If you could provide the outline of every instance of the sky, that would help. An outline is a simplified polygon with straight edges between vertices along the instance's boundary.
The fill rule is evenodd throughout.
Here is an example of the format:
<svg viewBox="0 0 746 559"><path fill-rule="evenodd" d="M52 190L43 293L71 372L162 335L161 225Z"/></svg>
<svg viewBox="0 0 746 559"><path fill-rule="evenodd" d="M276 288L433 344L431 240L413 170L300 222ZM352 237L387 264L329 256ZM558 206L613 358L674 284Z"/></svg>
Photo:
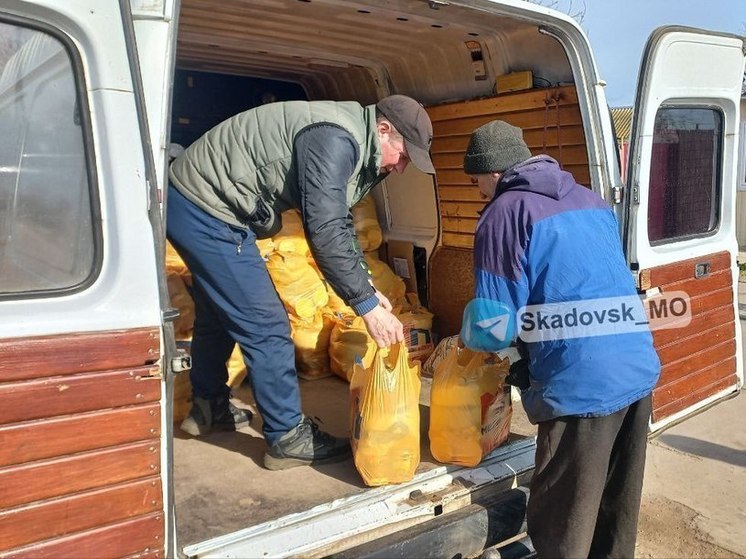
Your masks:
<svg viewBox="0 0 746 559"><path fill-rule="evenodd" d="M572 14L584 9L585 15L580 23L590 40L600 77L607 82L606 94L609 107L631 106L634 102L639 66L646 41L653 30L662 25L674 24L746 35L746 0L584 0L560 0L557 9Z"/></svg>

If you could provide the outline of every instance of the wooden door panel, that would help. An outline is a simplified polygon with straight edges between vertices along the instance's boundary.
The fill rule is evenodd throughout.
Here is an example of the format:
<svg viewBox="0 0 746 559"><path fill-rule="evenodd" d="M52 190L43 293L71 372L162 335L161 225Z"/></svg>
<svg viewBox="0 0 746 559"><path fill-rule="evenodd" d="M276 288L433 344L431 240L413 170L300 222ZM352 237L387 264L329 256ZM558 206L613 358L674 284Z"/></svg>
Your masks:
<svg viewBox="0 0 746 559"><path fill-rule="evenodd" d="M159 476L154 477L60 498L0 512L0 539L8 548L19 547L37 541L41 541L81 531L112 522L121 521L138 516L162 510L162 494Z"/></svg>
<svg viewBox="0 0 746 559"><path fill-rule="evenodd" d="M160 431L160 407L157 403L130 407L28 422L0 427L0 440L4 441L0 448L0 466L15 464L59 456L138 441L158 439Z"/></svg>
<svg viewBox="0 0 746 559"><path fill-rule="evenodd" d="M0 483L3 498L2 503L4 508L73 493L153 475L160 472L160 446L157 439L47 460L11 466L0 469Z"/></svg>
<svg viewBox="0 0 746 559"><path fill-rule="evenodd" d="M641 271L640 277L643 290L658 287L662 292L683 291L689 295L692 317L690 324L685 327L654 331L653 337L662 365L661 376L653 393L653 422L657 422L690 407L700 401L736 384L736 333L731 255L727 252L721 252Z"/></svg>
<svg viewBox="0 0 746 559"><path fill-rule="evenodd" d="M160 401L160 378L152 376L153 372L152 366L142 368L114 372L81 374L0 384L0 400L4 403L0 410L0 425L10 423L27 421L34 419L80 413L109 408Z"/></svg>
<svg viewBox="0 0 746 559"><path fill-rule="evenodd" d="M159 347L160 339L158 330L150 329L136 329L128 331L103 332L58 336L47 336L24 339L12 339L0 340L0 382L65 375L94 371L103 371L138 367L156 362L160 355Z"/></svg>
<svg viewBox="0 0 746 559"><path fill-rule="evenodd" d="M56 559L68 557L94 557L98 559L116 559L124 556L141 559L163 559L163 513L157 512L92 530L83 531L49 541L31 545L5 552L0 551L0 559Z"/></svg>
<svg viewBox="0 0 746 559"><path fill-rule="evenodd" d="M148 554L163 555L165 531L160 458L161 408L160 332L155 327L129 330L2 340L0 344L0 527L0 557L118 557Z"/></svg>
<svg viewBox="0 0 746 559"><path fill-rule="evenodd" d="M695 354L690 355L679 361L666 363L662 368L658 384L664 385L698 370L705 368L711 364L715 363L719 363L728 359L736 353L736 342L734 338L723 343L708 348Z"/></svg>

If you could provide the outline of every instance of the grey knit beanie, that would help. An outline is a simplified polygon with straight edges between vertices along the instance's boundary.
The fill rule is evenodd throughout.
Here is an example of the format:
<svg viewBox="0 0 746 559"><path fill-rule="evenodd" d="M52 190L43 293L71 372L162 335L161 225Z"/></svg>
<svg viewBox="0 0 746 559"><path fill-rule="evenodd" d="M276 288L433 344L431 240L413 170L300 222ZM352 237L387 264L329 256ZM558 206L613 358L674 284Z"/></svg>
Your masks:
<svg viewBox="0 0 746 559"><path fill-rule="evenodd" d="M472 134L464 158L464 173L472 175L496 172L502 172L531 157L532 155L523 139L521 129L500 120L494 120L477 128Z"/></svg>

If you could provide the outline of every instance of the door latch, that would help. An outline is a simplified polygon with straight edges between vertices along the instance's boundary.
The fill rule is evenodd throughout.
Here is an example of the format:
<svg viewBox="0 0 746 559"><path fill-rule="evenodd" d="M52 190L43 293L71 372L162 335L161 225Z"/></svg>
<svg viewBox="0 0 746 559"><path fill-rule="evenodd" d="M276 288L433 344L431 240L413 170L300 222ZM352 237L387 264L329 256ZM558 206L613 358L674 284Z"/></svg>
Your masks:
<svg viewBox="0 0 746 559"><path fill-rule="evenodd" d="M191 356L186 352L182 350L177 350L177 355L171 359L171 369L174 374L182 373L191 369Z"/></svg>

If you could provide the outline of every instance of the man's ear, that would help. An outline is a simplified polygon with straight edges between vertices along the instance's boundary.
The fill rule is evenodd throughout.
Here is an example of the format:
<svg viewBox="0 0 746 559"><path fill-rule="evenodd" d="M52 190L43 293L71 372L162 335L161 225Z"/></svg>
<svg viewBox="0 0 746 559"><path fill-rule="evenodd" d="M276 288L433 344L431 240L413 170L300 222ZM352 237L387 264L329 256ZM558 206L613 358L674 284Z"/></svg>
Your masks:
<svg viewBox="0 0 746 559"><path fill-rule="evenodd" d="M392 125L386 120L380 120L377 124L377 128L379 133L382 134L389 134L391 131Z"/></svg>

